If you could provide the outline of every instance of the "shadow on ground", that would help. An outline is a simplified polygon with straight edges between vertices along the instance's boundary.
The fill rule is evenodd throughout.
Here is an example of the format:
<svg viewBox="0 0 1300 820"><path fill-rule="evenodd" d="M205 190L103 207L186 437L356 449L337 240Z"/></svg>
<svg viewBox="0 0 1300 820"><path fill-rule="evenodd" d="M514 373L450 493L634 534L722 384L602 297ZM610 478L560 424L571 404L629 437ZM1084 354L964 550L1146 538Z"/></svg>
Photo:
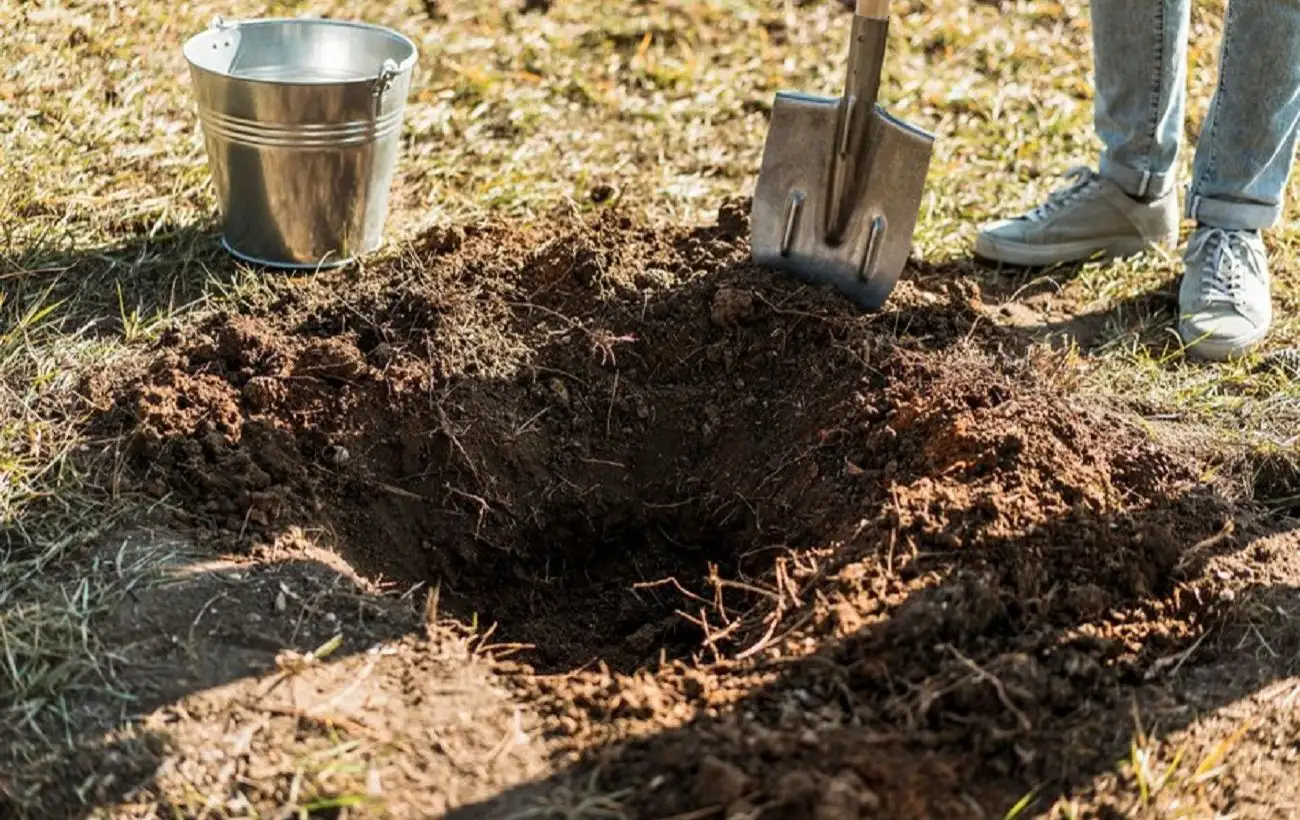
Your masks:
<svg viewBox="0 0 1300 820"><path fill-rule="evenodd" d="M29 248L20 257L6 258L0 254L0 284L7 310L23 312L48 305L59 305L49 320L59 322L61 333L136 340L140 333L172 318L177 313L203 303L213 296L227 295L238 284L241 267L220 245L220 227L215 221L182 225L160 224L138 236L111 247L90 249L66 248L52 241Z"/></svg>
<svg viewBox="0 0 1300 820"><path fill-rule="evenodd" d="M1086 408L1049 354L1007 358L1024 336L985 322L962 282L918 276L882 315L860 316L836 299L749 266L739 211L725 208L717 226L661 235L612 213L587 224L429 233L366 273L334 272L280 296L273 313L214 317L167 332L139 370L94 379L95 435L123 434L126 485L179 506L202 549L238 559L185 592L165 585L96 626L134 703L70 735L76 751L26 762L4 791L50 817L114 805L238 813L385 805L394 816L860 817L999 816L1031 791L1039 802L1113 772L1137 733L1190 726L1200 715L1250 699L1292 675L1297 639L1286 611L1300 599L1287 530L1202 482L1197 466L1158 448L1120 416ZM344 641L321 663L303 657L338 634ZM378 577L413 595L381 596ZM458 633L443 618L478 624Z"/></svg>
<svg viewBox="0 0 1300 820"><path fill-rule="evenodd" d="M1171 276L1140 292L1099 305L1089 299L1085 304L1076 284L1087 265L1067 265L1041 269L1004 268L972 258L941 265L920 265L914 274L918 282L962 280L977 285L984 316L990 321L1022 336L1026 344L1046 343L1055 346L1074 346L1084 355L1097 355L1121 346L1130 351L1140 349L1157 359L1180 359L1184 348L1176 333L1178 276Z"/></svg>
<svg viewBox="0 0 1300 820"><path fill-rule="evenodd" d="M910 598L877 627L788 662L757 665L773 679L723 708L709 708L706 696L691 704L705 714L676 726L589 749L560 771L449 813L453 818L564 817L583 806L629 817L787 817L791 818L1072 816L1117 817L1157 811L1232 812L1243 817L1279 816L1299 805L1285 746L1299 728L1293 710L1299 691L1295 613L1300 596L1297 586L1246 588L1238 593L1245 605L1206 622L1198 638L1163 641L1145 662L1113 676L1089 638L1065 640L1055 653L1003 654L977 664L983 635L968 635L926 647L891 643L911 639L911 625L971 589L954 577L930 592ZM948 674L943 688L928 689L890 675L891 656L904 652L956 658L966 674ZM655 700L653 686L627 681L605 687L620 696L594 702L592 720L637 723L629 714ZM1163 747L1158 739L1184 732L1189 737ZM1140 770L1135 750L1149 756ZM1058 816L1063 805L1077 813Z"/></svg>

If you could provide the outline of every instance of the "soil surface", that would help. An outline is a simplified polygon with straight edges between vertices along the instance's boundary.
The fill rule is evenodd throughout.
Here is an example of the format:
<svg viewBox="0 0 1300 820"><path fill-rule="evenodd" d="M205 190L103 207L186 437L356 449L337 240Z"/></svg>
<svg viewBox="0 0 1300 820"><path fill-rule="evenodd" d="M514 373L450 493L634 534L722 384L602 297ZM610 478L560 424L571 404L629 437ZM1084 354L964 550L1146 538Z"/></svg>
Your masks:
<svg viewBox="0 0 1300 820"><path fill-rule="evenodd" d="M662 232L609 213L585 222L433 232L380 264L280 285L280 301L246 315L218 315L168 333L139 372L104 374L92 386L98 434L126 436L122 481L183 511L168 524L224 565L136 600L124 624L162 623L158 634L188 634L188 648L131 665L148 753L66 762L110 804L275 812L284 805L393 816L722 818L1000 817L1020 801L1029 815L1074 802L1078 817L1131 811L1134 739L1189 727L1188 773L1151 797L1269 817L1300 788L1279 774L1295 755L1293 663L1294 543L1284 524L1264 519L1203 479L1202 465L1158 443L1126 415L1073 394L1068 360L988 322L976 288L940 270L911 270L884 312L865 316L834 296L749 265L745 203L728 203L713 227ZM1251 718L1248 733L1197 716L1239 701ZM1223 776L1212 754L1230 738L1248 767ZM337 633L345 638L325 660L308 655ZM332 754L351 763L318 776ZM74 812L57 793L44 807Z"/></svg>

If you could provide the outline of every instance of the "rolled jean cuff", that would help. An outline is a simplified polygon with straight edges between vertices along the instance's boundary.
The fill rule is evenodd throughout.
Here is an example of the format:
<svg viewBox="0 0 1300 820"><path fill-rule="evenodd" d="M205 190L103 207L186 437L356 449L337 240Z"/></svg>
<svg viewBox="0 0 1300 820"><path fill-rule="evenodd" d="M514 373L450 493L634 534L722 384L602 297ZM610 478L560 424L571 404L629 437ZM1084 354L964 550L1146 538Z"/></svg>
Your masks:
<svg viewBox="0 0 1300 820"><path fill-rule="evenodd" d="M1100 162L1100 175L1115 184L1129 196L1137 198L1147 197L1152 198L1162 198L1172 192L1176 185L1176 176L1174 172L1158 173L1137 170L1117 163L1103 156Z"/></svg>
<svg viewBox="0 0 1300 820"><path fill-rule="evenodd" d="M1234 202L1194 195L1190 195L1187 200L1186 217L1208 226L1229 230L1263 230L1273 227L1281 217L1283 209L1281 205L1274 206L1251 203Z"/></svg>

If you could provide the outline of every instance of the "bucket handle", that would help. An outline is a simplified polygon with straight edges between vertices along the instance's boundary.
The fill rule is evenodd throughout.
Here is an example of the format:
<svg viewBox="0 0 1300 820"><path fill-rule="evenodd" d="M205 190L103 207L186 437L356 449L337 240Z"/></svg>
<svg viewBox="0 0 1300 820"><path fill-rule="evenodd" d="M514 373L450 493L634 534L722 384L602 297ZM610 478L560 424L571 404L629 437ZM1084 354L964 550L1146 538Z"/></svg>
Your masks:
<svg viewBox="0 0 1300 820"><path fill-rule="evenodd" d="M374 100L374 117L378 119L383 103L385 94L391 87L400 70L397 62L390 58L383 62L380 72L372 82L371 94Z"/></svg>

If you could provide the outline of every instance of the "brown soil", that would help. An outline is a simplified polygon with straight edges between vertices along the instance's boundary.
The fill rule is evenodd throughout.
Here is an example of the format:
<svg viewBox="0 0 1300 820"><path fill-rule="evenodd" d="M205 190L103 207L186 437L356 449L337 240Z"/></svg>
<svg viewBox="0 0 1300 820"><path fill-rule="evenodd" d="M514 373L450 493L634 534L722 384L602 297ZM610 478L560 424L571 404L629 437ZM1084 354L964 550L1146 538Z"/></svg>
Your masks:
<svg viewBox="0 0 1300 820"><path fill-rule="evenodd" d="M218 316L168 334L145 371L96 384L100 433L127 433L130 484L181 506L210 549L240 553L255 565L304 559L299 532L322 532L347 573L436 588L440 613L495 626L488 640L517 663L481 669L461 656L414 675L446 651L411 595L411 634L365 673L376 698L330 724L335 733L397 745L407 765L446 774L440 785L383 769L388 811L474 816L921 817L999 816L1033 788L1045 797L1080 788L1097 812L1111 799L1093 783L1127 753L1135 707L1193 719L1165 683L1240 622L1241 602L1287 588L1290 568L1243 574L1242 550L1285 552L1286 542L1264 542L1263 522L1200 481L1198 465L1159 446L1122 416L1076 399L1056 356L1006 357L999 349L1024 346L1014 331L989 329L976 293L938 271L911 273L883 314L863 316L835 297L749 266L743 204L728 205L710 228L662 234L614 216L520 233L501 228L433 233L380 268L281 286L282 300L252 316ZM458 702L439 688L468 669L507 688L521 709L511 721L503 695L471 697L457 708L491 716L460 735L472 754L412 752ZM187 698L188 721L207 728L255 708L243 682ZM281 704L283 726L236 756L234 772L302 747L300 714ZM286 802L285 787L243 787L235 776L209 786L268 813ZM363 652L301 677L319 693L337 690L366 663ZM1218 706L1254 691L1239 681L1196 683L1206 705ZM527 814L558 794L589 811ZM512 732L534 740L503 756L493 745ZM1280 662L1258 669L1259 687L1285 672ZM165 793L165 777L139 794Z"/></svg>
<svg viewBox="0 0 1300 820"><path fill-rule="evenodd" d="M445 602L501 624L500 637L538 645L532 660L548 670L568 670L596 657L626 670L656 660L666 643L672 655L700 645L668 595L630 588L681 574L698 580L716 563L722 575L757 575L772 562L772 551L744 555L765 542L823 542L862 517L852 506L882 501L882 470L899 460L869 438L887 410L877 406L901 361L875 327L818 294L800 293L745 266L739 211L727 211L728 227L665 238L612 219L556 237L518 237L498 231L428 237L428 256L367 282L330 283L273 311L289 318L222 316L164 339L150 372L114 396L118 417L135 430L129 447L143 487L183 497L221 537L266 544L289 525L327 526L338 532L347 559L365 575L441 583ZM952 332L952 320L937 311L923 318L929 330ZM844 445L864 437L865 452L846 461ZM329 285L353 291L343 299Z"/></svg>

